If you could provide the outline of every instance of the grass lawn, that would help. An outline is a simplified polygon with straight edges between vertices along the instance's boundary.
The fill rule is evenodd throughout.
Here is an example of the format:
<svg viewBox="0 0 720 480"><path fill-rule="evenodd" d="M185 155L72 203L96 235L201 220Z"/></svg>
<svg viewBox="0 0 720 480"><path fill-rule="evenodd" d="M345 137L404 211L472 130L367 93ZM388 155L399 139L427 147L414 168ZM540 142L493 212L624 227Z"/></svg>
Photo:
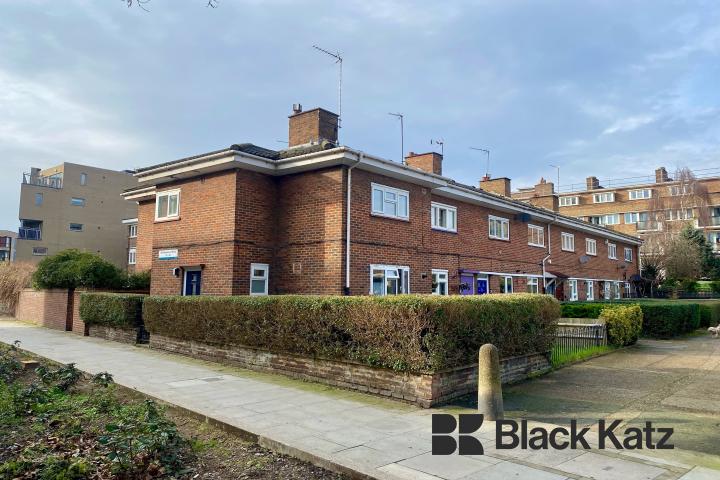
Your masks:
<svg viewBox="0 0 720 480"><path fill-rule="evenodd" d="M91 478L103 479L196 478L313 479L339 479L343 477L290 457L280 455L176 411L168 410L137 393L116 386L108 374L100 374L87 379L72 365L54 365L43 363L36 369L25 369L19 361L23 356L18 349L0 344L0 479L31 478L65 480Z"/></svg>

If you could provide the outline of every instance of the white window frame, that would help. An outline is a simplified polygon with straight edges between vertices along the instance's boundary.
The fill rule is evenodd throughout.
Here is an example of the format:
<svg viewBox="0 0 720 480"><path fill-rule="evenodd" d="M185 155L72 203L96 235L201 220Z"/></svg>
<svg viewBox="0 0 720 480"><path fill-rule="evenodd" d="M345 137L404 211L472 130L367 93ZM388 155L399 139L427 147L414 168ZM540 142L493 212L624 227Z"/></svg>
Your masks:
<svg viewBox="0 0 720 480"><path fill-rule="evenodd" d="M536 294L540 293L539 288L539 279L536 277L528 277L527 280L527 286L526 288L528 293L531 293Z"/></svg>
<svg viewBox="0 0 720 480"><path fill-rule="evenodd" d="M576 279L568 279L568 284L570 292L570 296L569 300L572 301L577 301L578 299L578 284Z"/></svg>
<svg viewBox="0 0 720 480"><path fill-rule="evenodd" d="M559 206L563 207L568 206L575 206L579 205L579 196L563 196L559 197Z"/></svg>
<svg viewBox="0 0 720 480"><path fill-rule="evenodd" d="M575 252L575 235L570 233L565 232L561 232L561 250L564 251L571 252ZM571 244L571 248L566 247L566 240L568 240Z"/></svg>
<svg viewBox="0 0 720 480"><path fill-rule="evenodd" d="M452 232L457 232L457 208L453 206L434 202L431 202L431 229ZM445 214L446 226L441 226L439 223L439 214L443 209L446 213ZM452 219L452 225L449 225L451 217Z"/></svg>
<svg viewBox="0 0 720 480"><path fill-rule="evenodd" d="M136 263L136 257L137 251L135 247L132 247L128 249L128 265L135 265Z"/></svg>
<svg viewBox="0 0 720 480"><path fill-rule="evenodd" d="M669 189L670 196L674 196L689 195L693 194L693 186L690 184L677 184L668 187Z"/></svg>
<svg viewBox="0 0 720 480"><path fill-rule="evenodd" d="M585 284L586 288L586 300L590 301L594 300L594 281L590 280L586 280Z"/></svg>
<svg viewBox="0 0 720 480"><path fill-rule="evenodd" d="M35 256L47 256L48 254L48 248L46 247L33 247L32 250L32 255Z"/></svg>
<svg viewBox="0 0 720 480"><path fill-rule="evenodd" d="M371 211L373 215L396 219L407 220L409 219L409 211L410 207L409 196L409 191L374 183L371 183ZM394 203L396 208L396 214L387 213L384 208L387 203ZM377 191L382 192L383 201L381 206L375 205L375 192ZM401 198L405 198L405 215L400 215ZM388 198L388 194L395 194L395 199L393 200Z"/></svg>
<svg viewBox="0 0 720 480"><path fill-rule="evenodd" d="M369 281L370 279L369 292L370 295L387 296L387 279L388 272L396 271L396 276L390 277L399 279L399 291L397 294L410 294L410 282L409 280L410 268L406 266L371 264L369 271ZM373 275L375 270L383 270L383 283L384 287L381 294L375 294L373 290L373 282L374 278Z"/></svg>
<svg viewBox="0 0 720 480"><path fill-rule="evenodd" d="M628 200L637 200L648 199L652 198L652 189L636 189L628 191Z"/></svg>
<svg viewBox="0 0 720 480"><path fill-rule="evenodd" d="M138 224L130 224L128 228L128 238L136 238L137 236L137 234Z"/></svg>
<svg viewBox="0 0 720 480"><path fill-rule="evenodd" d="M252 296L264 296L268 295L269 287L269 264L261 263L251 263L250 268L250 275L249 294ZM264 280L264 288L263 292L253 292L252 287L253 281L261 281ZM264 273L261 275L255 275L255 270L262 270Z"/></svg>
<svg viewBox="0 0 720 480"><path fill-rule="evenodd" d="M80 185L82 186L86 186L88 182L88 177L87 173L83 172L81 173L80 174Z"/></svg>
<svg viewBox="0 0 720 480"><path fill-rule="evenodd" d="M502 276L501 278L500 293L506 294L510 294L514 293L514 286L513 277L511 276Z"/></svg>
<svg viewBox="0 0 720 480"><path fill-rule="evenodd" d="M85 198L79 197L71 197L70 205L72 206L81 207L85 207L86 203L86 202Z"/></svg>
<svg viewBox="0 0 720 480"><path fill-rule="evenodd" d="M597 242L595 239L587 238L586 239L586 255L597 256Z"/></svg>
<svg viewBox="0 0 720 480"><path fill-rule="evenodd" d="M528 245L538 247L545 247L544 239L545 227L531 224L528 224ZM534 237L536 232L538 235L538 241L535 241Z"/></svg>
<svg viewBox="0 0 720 480"><path fill-rule="evenodd" d="M601 193L594 193L593 196L593 203L611 203L615 201L615 192L603 192Z"/></svg>
<svg viewBox="0 0 720 480"><path fill-rule="evenodd" d="M492 215L488 215L488 235L490 239L495 239L500 240L509 241L510 233L510 228L509 219ZM500 231L498 235L497 231L498 226L500 227ZM503 232L503 226L505 226L505 232ZM494 229L492 226L496 225ZM492 231L495 230L495 233Z"/></svg>
<svg viewBox="0 0 720 480"><path fill-rule="evenodd" d="M449 277L448 270L436 269L432 269L431 275L432 283L436 286L433 286L432 293L434 295L449 295ZM442 284L446 287L444 288L445 293L441 293L439 286Z"/></svg>
<svg viewBox="0 0 720 480"><path fill-rule="evenodd" d="M612 299L611 286L611 282L607 281L605 281L603 287L603 299L608 300Z"/></svg>
<svg viewBox="0 0 720 480"><path fill-rule="evenodd" d="M633 252L632 248L628 247L624 247L624 258L625 262L630 263L632 263L633 259Z"/></svg>
<svg viewBox="0 0 720 480"><path fill-rule="evenodd" d="M613 243L608 243L608 258L611 259L616 260L617 258L617 245Z"/></svg>
<svg viewBox="0 0 720 480"><path fill-rule="evenodd" d="M614 298L617 299L621 299L621 282L617 281L613 282Z"/></svg>
<svg viewBox="0 0 720 480"><path fill-rule="evenodd" d="M630 296L631 290L631 286L630 282L624 282L625 298L631 298L631 294Z"/></svg>
<svg viewBox="0 0 720 480"><path fill-rule="evenodd" d="M179 218L180 210L180 189L174 189L172 190L167 190L160 192L156 192L155 205L155 220L163 220L174 219ZM159 216L160 198L167 197L168 213L164 216ZM170 215L170 197L175 196L177 197L176 204L176 212Z"/></svg>
<svg viewBox="0 0 720 480"><path fill-rule="evenodd" d="M674 209L670 209L666 210L665 217L667 221L685 221L690 220L695 218L694 211L693 207L685 207L687 208Z"/></svg>

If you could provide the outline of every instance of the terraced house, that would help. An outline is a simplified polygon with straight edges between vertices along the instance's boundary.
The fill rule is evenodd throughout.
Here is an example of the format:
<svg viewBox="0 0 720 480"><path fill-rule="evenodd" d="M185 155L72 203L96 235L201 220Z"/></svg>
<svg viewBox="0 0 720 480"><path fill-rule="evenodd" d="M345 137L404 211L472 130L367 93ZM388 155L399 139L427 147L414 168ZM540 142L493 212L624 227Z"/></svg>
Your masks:
<svg viewBox="0 0 720 480"><path fill-rule="evenodd" d="M321 108L303 112L299 106L289 118L289 148L277 151L247 143L137 170L138 186L123 193L126 200L138 203L135 270L152 270L152 294L203 294L222 295L311 294L388 295L405 293L472 294L527 291L552 293L567 299L631 296L637 275L640 239L510 198L510 180L483 178L478 187L460 184L442 175L443 157L437 153L409 154L403 163L390 161L337 144L338 116Z"/></svg>

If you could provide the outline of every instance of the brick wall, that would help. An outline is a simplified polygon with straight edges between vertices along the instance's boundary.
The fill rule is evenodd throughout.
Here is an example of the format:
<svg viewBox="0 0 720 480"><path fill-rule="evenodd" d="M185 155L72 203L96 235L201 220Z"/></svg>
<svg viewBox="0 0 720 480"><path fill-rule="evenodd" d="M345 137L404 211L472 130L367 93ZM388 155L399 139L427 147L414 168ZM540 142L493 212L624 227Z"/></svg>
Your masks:
<svg viewBox="0 0 720 480"><path fill-rule="evenodd" d="M269 293L274 294L343 294L345 255L345 200L347 185L347 167L336 167L275 178L243 170L229 171L163 185L162 189L180 188L180 219L167 222L154 222L154 201L144 202L139 207L138 270L152 266L152 294L181 294L183 277L172 276L174 267L202 267L202 293L215 295L249 294L250 263L270 264ZM545 247L528 246L528 222L515 214L433 195L428 188L356 169L352 180L351 294L362 295L370 293L370 264L406 266L410 268L410 292L431 293L433 268L449 271L449 293L459 293L459 270L489 272L489 292L499 292L503 274L513 276L514 291L526 291L527 275L542 275L542 258L552 253L547 269L580 278L623 280L638 272L637 248L633 247L633 262L625 266L623 260L623 243L617 241L618 260L608 260L604 239L597 235L598 255L583 264L579 259L585 255L585 233L553 224L549 237L546 224L531 219L530 223L545 227ZM371 215L371 182L407 190L410 196L409 222ZM457 233L431 229L430 209L433 201L457 207ZM509 218L510 237L509 241L490 239L488 233L488 215ZM560 250L560 230L576 234L576 251L571 254ZM157 258L159 249L178 249L178 260L162 261Z"/></svg>
<svg viewBox="0 0 720 480"><path fill-rule="evenodd" d="M137 329L123 329L97 325L90 325L88 329L88 334L89 336L122 343L132 344L136 344L138 334Z"/></svg>
<svg viewBox="0 0 720 480"><path fill-rule="evenodd" d="M20 293L19 300L15 313L15 317L19 320L31 322L39 326L65 331L68 312L68 290L63 289L41 290L25 289Z"/></svg>
<svg viewBox="0 0 720 480"><path fill-rule="evenodd" d="M375 368L355 363L317 359L288 354L278 354L264 350L238 346L221 347L198 342L177 340L169 337L153 334L150 338L150 347L156 349L255 370L278 373L292 377L402 400L427 408L477 390L477 365L430 374L420 374ZM534 354L526 356L509 358L501 360L501 375L504 384L526 378L533 373L545 371L550 367L547 354Z"/></svg>

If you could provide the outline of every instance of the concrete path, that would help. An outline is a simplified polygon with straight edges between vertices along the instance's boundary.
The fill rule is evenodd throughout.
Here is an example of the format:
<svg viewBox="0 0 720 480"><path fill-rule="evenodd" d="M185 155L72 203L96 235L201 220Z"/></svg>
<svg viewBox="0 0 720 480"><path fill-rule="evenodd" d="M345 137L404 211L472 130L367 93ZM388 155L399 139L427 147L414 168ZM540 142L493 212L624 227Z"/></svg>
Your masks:
<svg viewBox="0 0 720 480"><path fill-rule="evenodd" d="M693 480L720 479L720 458L675 450L662 455L648 449L644 455L614 450L565 450L559 451L495 450L493 422L486 422L477 435L485 446L485 456L431 456L431 413L472 413L469 409L454 408L425 410L370 396L270 375L229 368L176 355L40 328L6 319L0 321L0 341L6 343L21 340L21 348L62 363L74 363L87 373L110 372L118 383L257 435L261 444L340 471L352 472L359 478L432 480L437 479L528 479L551 480L591 478L597 479L662 480L678 479ZM589 442L596 446L596 435Z"/></svg>
<svg viewBox="0 0 720 480"><path fill-rule="evenodd" d="M505 403L509 414L557 424L567 424L572 417L589 424L600 418L622 418L628 426L642 426L647 421L673 427L675 444L680 449L720 455L720 340L703 335L668 341L642 339L637 346L559 370L536 380L519 384L505 390Z"/></svg>

